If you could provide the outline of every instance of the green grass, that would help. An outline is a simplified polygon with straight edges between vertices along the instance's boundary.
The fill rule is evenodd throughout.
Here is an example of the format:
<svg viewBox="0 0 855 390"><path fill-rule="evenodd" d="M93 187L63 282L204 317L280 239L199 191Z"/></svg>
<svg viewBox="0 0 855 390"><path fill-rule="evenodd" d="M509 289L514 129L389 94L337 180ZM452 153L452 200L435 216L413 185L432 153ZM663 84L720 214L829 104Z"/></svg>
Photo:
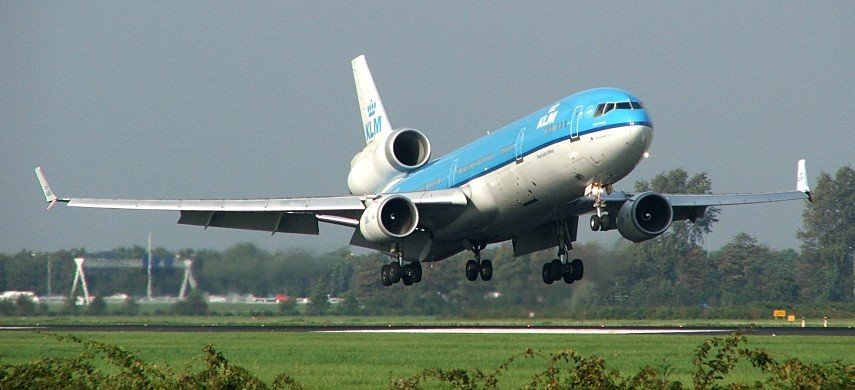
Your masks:
<svg viewBox="0 0 855 390"><path fill-rule="evenodd" d="M123 347L149 363L168 365L177 371L185 370L189 362L195 370L203 366L199 358L203 345L212 344L234 364L243 366L269 384L278 373L287 373L309 388L386 388L392 378L408 377L422 369L431 367L492 370L512 356L530 348L550 353L571 348L585 356L598 355L606 359L607 366L618 370L624 375L634 374L642 366L669 367L674 370L669 378L690 385L694 367L692 363L696 348L709 336L633 335L450 335L398 334L345 334L258 332L191 333L187 332L77 332L77 336ZM748 348L765 348L781 359L785 355L816 363L838 360L851 364L855 358L855 337L777 336L749 336ZM73 343L61 342L50 336L28 332L0 332L0 363L22 363L49 356L70 355L80 351L80 346ZM526 359L512 363L509 371L501 375L500 384L502 388L518 388L529 382L532 376L544 370L547 363L538 360ZM759 370L742 363L729 379L742 382L764 379Z"/></svg>

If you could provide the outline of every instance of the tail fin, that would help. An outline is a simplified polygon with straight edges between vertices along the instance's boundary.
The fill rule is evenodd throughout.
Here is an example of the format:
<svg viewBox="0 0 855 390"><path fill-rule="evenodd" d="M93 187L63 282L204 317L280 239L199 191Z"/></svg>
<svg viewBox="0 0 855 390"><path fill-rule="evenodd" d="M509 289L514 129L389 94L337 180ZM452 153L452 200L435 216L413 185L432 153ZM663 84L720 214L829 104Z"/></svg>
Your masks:
<svg viewBox="0 0 855 390"><path fill-rule="evenodd" d="M392 130L391 125L364 56L364 54L352 60L352 66L362 121L365 139L367 144L373 137L382 132L388 132Z"/></svg>

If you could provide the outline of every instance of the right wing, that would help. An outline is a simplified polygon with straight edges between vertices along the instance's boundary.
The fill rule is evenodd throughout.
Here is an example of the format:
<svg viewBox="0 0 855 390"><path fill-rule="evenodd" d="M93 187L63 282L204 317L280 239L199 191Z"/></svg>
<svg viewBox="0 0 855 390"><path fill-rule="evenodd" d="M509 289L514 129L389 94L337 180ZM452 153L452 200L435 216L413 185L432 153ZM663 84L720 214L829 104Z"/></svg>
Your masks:
<svg viewBox="0 0 855 390"><path fill-rule="evenodd" d="M367 203L384 195L341 196L296 198L239 199L203 200L161 200L66 198L56 196L49 185L40 166L35 171L50 209L57 203L64 203L71 207L115 209L180 211L179 224L266 231L273 233L280 232L318 235L318 221L356 228ZM399 194L408 197L419 209L443 206L454 206L462 212L463 206L468 205L468 200L463 192L458 189L416 192ZM428 218L421 222L430 225L434 225L441 222Z"/></svg>

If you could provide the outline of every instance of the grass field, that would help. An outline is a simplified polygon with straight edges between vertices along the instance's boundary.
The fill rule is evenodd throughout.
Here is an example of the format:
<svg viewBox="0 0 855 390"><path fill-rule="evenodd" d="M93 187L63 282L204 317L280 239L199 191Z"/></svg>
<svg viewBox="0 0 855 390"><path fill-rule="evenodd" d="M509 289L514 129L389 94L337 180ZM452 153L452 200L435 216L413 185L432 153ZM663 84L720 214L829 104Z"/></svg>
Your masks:
<svg viewBox="0 0 855 390"><path fill-rule="evenodd" d="M353 334L254 332L191 333L187 332L78 332L76 336L120 346L150 363L165 364L177 371L203 366L199 358L204 345L212 344L234 364L244 367L269 384L278 373L287 373L309 388L386 388L392 378L408 377L421 370L429 367L493 370L510 357L531 348L548 354L570 348L585 356L598 355L605 358L607 366L619 370L624 376L636 373L642 366L667 367L673 370L669 378L690 385L694 367L692 363L696 348L709 336L635 335L455 335L421 334ZM838 360L851 364L855 358L855 337L779 336L749 336L748 348L764 348L782 359L785 355L809 362L822 362ZM0 333L0 363L21 363L49 356L72 355L82 350L78 344L58 341L49 335L18 331ZM543 360L526 359L514 362L500 378L501 388L520 388L548 366ZM764 379L759 371L745 363L739 365L728 380L744 382Z"/></svg>

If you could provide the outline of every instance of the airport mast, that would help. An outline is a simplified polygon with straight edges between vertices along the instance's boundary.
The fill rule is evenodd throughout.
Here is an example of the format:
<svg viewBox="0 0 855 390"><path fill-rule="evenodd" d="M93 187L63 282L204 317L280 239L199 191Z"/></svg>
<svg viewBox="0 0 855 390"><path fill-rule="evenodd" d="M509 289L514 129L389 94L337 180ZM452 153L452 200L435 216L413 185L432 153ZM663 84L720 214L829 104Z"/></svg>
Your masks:
<svg viewBox="0 0 855 390"><path fill-rule="evenodd" d="M148 257L147 272L148 281L147 284L147 298L150 302L152 299L152 248L151 250L152 244L152 237L151 232L149 232L148 241L148 249L147 253Z"/></svg>

